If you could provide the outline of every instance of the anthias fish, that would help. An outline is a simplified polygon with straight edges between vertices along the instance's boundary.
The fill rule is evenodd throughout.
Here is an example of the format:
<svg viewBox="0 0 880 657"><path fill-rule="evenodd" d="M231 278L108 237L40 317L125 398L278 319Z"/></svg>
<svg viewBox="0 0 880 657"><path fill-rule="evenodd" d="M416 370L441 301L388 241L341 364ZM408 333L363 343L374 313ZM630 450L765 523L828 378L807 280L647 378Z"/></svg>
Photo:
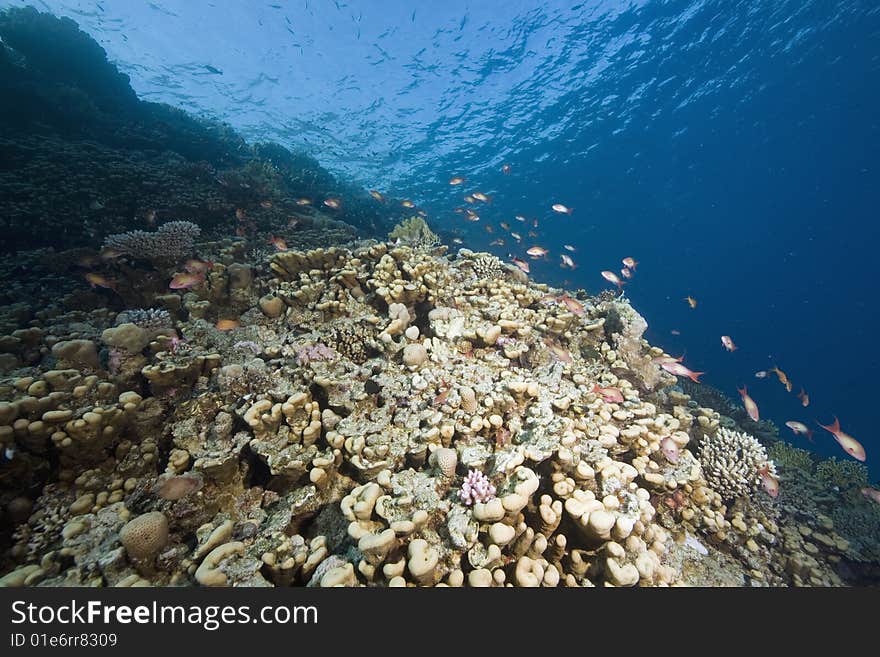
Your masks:
<svg viewBox="0 0 880 657"><path fill-rule="evenodd" d="M673 359L674 360L659 361L660 366L666 371L678 376L684 376L697 383L699 383L699 377L706 372L696 372L692 371L681 363Z"/></svg>
<svg viewBox="0 0 880 657"><path fill-rule="evenodd" d="M633 259L635 258L630 257L626 257L622 259L622 264L629 269L635 271L637 267L638 262Z"/></svg>
<svg viewBox="0 0 880 657"><path fill-rule="evenodd" d="M863 462L866 460L866 453L864 447L854 438L841 430L838 418L835 415L833 424L829 425L824 425L818 422L819 426L829 431L844 450L844 451L857 460Z"/></svg>
<svg viewBox="0 0 880 657"><path fill-rule="evenodd" d="M798 421L789 420L791 421L785 421L785 425L793 431L797 435L806 435L808 439L812 443L813 430L809 429L806 425Z"/></svg>
<svg viewBox="0 0 880 657"><path fill-rule="evenodd" d="M590 392L600 395L606 403L624 403L624 398L619 388L613 387L601 387L596 382Z"/></svg>
<svg viewBox="0 0 880 657"><path fill-rule="evenodd" d="M570 215L573 213L573 208L569 208L563 204L557 203L552 205L552 209L558 213L562 213Z"/></svg>
<svg viewBox="0 0 880 657"><path fill-rule="evenodd" d="M205 277L204 273L200 274L196 274L188 272L176 273L169 284L169 288L174 289L188 289L205 282Z"/></svg>
<svg viewBox="0 0 880 657"><path fill-rule="evenodd" d="M618 289L622 289L624 282L613 272L605 270L601 272L602 277L608 281L616 285Z"/></svg>
<svg viewBox="0 0 880 657"><path fill-rule="evenodd" d="M722 335L721 340L723 346L727 351L731 352L736 351L737 347L732 340L730 336Z"/></svg>
<svg viewBox="0 0 880 657"><path fill-rule="evenodd" d="M117 283L114 281L108 279L102 275L90 272L84 275L85 279L92 288L99 287L114 290L116 289Z"/></svg>
<svg viewBox="0 0 880 657"><path fill-rule="evenodd" d="M770 471L769 464L764 464L758 471L762 486L767 493L773 498L777 497L779 493L779 481Z"/></svg>
<svg viewBox="0 0 880 657"><path fill-rule="evenodd" d="M747 393L747 388L745 385L741 388L737 388L742 398L744 406L749 416L752 420L757 422L760 419L758 406L754 401Z"/></svg>
<svg viewBox="0 0 880 657"><path fill-rule="evenodd" d="M548 250L542 247L538 246L531 246L526 252L530 257L535 258L540 258L547 255Z"/></svg>
<svg viewBox="0 0 880 657"><path fill-rule="evenodd" d="M273 245L276 249L280 251L285 251L289 249L285 240L276 236L274 236L269 239L269 243Z"/></svg>
<svg viewBox="0 0 880 657"><path fill-rule="evenodd" d="M583 316L585 313L585 309L582 303L571 297L567 294L562 294L558 299L569 311L578 316Z"/></svg>
<svg viewBox="0 0 880 657"><path fill-rule="evenodd" d="M803 407L809 406L810 402L810 398L808 394L802 387L800 391L797 395L798 399L800 400Z"/></svg>

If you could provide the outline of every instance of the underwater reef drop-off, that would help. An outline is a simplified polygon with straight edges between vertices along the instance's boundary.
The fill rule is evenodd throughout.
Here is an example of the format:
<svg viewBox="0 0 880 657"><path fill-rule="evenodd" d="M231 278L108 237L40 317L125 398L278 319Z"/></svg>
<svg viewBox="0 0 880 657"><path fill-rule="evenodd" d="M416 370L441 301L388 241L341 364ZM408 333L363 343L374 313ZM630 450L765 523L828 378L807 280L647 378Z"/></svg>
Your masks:
<svg viewBox="0 0 880 657"><path fill-rule="evenodd" d="M554 287L528 277L528 265L452 244L413 208L383 201L336 179L314 161L273 144L249 145L226 126L198 120L167 106L140 101L98 45L71 22L27 9L0 13L0 92L18 102L2 104L0 142L3 248L0 301L0 581L4 586L720 586L863 585L880 583L880 511L864 465L846 454L826 460L781 439L778 428L704 383L677 358L645 341L646 321L616 288L596 295Z"/></svg>

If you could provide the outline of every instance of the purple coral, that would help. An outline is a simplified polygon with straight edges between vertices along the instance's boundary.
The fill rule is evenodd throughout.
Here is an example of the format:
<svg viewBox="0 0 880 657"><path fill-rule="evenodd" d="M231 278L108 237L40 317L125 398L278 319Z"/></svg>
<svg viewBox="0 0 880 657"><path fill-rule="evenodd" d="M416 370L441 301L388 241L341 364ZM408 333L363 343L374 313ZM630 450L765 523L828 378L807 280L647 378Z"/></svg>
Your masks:
<svg viewBox="0 0 880 657"><path fill-rule="evenodd" d="M459 494L460 499L465 505L469 506L477 502L483 503L495 498L496 488L491 483L486 475L479 471L475 470L470 470L462 485Z"/></svg>
<svg viewBox="0 0 880 657"><path fill-rule="evenodd" d="M296 359L299 365L304 366L313 361L325 361L332 360L338 357L337 352L331 348L321 343L304 346L296 350Z"/></svg>

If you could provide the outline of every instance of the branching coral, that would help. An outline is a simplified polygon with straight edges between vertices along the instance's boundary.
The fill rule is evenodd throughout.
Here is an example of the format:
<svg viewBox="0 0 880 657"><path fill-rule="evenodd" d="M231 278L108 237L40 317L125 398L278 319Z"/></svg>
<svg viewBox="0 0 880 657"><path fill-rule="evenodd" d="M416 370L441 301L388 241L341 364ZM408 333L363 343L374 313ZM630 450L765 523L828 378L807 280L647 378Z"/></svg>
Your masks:
<svg viewBox="0 0 880 657"><path fill-rule="evenodd" d="M709 485L727 501L743 497L749 497L757 492L761 482L759 471L764 465L769 465L770 474L776 475L775 467L763 446L752 436L748 434L720 427L713 436L705 436L701 445L700 460L705 478Z"/></svg>
<svg viewBox="0 0 880 657"><path fill-rule="evenodd" d="M849 460L841 460L833 457L822 461L816 466L816 478L827 488L836 487L843 491L865 487L868 483L868 468L861 463Z"/></svg>
<svg viewBox="0 0 880 657"><path fill-rule="evenodd" d="M797 448L790 444L783 441L777 441L772 444L768 450L769 455L772 459L783 471L791 469L796 469L806 473L811 473L813 468L813 459L809 451Z"/></svg>

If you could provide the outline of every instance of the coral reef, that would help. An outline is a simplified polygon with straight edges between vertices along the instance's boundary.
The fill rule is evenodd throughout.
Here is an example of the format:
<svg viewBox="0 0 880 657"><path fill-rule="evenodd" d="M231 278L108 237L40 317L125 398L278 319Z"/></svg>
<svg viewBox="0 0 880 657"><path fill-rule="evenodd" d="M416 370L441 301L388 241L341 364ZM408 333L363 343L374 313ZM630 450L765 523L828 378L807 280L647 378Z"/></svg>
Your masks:
<svg viewBox="0 0 880 657"><path fill-rule="evenodd" d="M26 327L12 317L0 344L15 360L0 381L0 503L13 531L2 536L5 584L267 586L645 586L722 582L742 585L837 584L876 576L876 541L849 538L850 533L876 530L867 499L843 516L821 500L826 485L851 489L864 478L851 468L820 464L823 479L815 478L812 463L791 448L772 444L777 465L754 436L722 425L723 415L690 399L652 360L663 353L643 340L644 321L623 298L582 297L583 312L573 313L563 296L485 254L370 242L260 254L222 242L199 242L193 247L213 263L204 286L174 291L141 289L149 307L91 313L58 309ZM774 500L760 486L762 466L781 480L781 495ZM214 318L238 317L232 328L217 329Z"/></svg>
<svg viewBox="0 0 880 657"><path fill-rule="evenodd" d="M157 230L153 232L137 230L107 236L103 244L104 248L117 251L121 254L137 258L141 258L156 262L168 262L173 263L192 253L194 241L200 235L201 230L197 225L187 221L170 221L159 226Z"/></svg>
<svg viewBox="0 0 880 657"><path fill-rule="evenodd" d="M622 295L553 289L490 254L463 249L451 254L419 216L395 227L388 242L358 238L388 233L374 200L349 193L313 162L275 146L249 146L228 131L137 100L103 52L71 23L26 10L0 12L0 86L21 105L0 110L0 118L19 132L0 143L13 166L0 172L0 192L11 201L0 224L33 226L54 207L77 229L63 234L48 218L41 247L0 265L0 583L2 586L264 586L641 587L703 584L753 586L875 584L880 582L880 511L857 491L868 482L865 469L849 461L819 461L777 440L773 424L751 422L739 407L705 385L680 383L656 364L666 353L645 341L646 322ZM84 54L93 79L75 66L66 85L52 79L53 63L73 52ZM78 131L51 110L69 97ZM316 201L338 191L345 201L329 215ZM31 42L36 33L55 36L48 56ZM187 285L171 287L169 278L185 271L193 277ZM37 239L28 227L10 250ZM192 221L153 224L156 213ZM45 110L40 125L30 119L34 106ZM107 234L112 255L95 249ZM32 80L43 84L44 97L34 96Z"/></svg>
<svg viewBox="0 0 880 657"><path fill-rule="evenodd" d="M699 458L706 481L726 500L733 500L754 495L758 490L761 483L759 472L762 467L769 464L771 474L776 474L775 465L770 459L764 447L752 436L742 432L730 430L721 426L714 434L702 439Z"/></svg>

